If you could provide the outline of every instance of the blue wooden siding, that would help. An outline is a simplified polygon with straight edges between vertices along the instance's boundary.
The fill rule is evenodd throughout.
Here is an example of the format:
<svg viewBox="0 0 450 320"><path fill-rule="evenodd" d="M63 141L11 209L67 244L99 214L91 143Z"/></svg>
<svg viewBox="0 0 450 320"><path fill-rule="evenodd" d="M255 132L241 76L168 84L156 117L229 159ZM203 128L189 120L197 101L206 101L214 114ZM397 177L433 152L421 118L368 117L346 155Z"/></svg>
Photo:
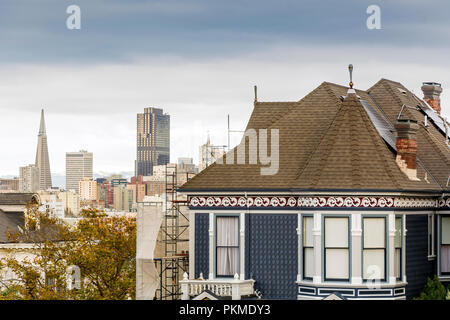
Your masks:
<svg viewBox="0 0 450 320"><path fill-rule="evenodd" d="M200 273L203 273L203 277L206 279L208 278L209 270L209 213L196 213L195 216L195 278L199 277Z"/></svg>
<svg viewBox="0 0 450 320"><path fill-rule="evenodd" d="M420 295L426 283L428 277L432 278L435 273L435 261L428 261L428 215L406 215L406 227L407 231L406 238L406 275L408 284L406 288L406 293L407 299L411 299Z"/></svg>
<svg viewBox="0 0 450 320"><path fill-rule="evenodd" d="M297 227L297 215L293 214L246 214L246 221L245 249L246 269L246 279L252 278L256 281L255 288L261 292L263 299L297 299L297 288L296 281L298 269L298 238L296 229Z"/></svg>

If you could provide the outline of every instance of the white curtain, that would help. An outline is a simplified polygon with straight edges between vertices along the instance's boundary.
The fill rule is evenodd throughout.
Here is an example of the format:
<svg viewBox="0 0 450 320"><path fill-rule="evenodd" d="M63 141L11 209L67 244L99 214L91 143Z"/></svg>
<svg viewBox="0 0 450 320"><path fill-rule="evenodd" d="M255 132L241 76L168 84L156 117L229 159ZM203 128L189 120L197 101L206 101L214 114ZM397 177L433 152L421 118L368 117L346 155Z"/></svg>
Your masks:
<svg viewBox="0 0 450 320"><path fill-rule="evenodd" d="M450 272L450 245L442 245L441 248L441 272Z"/></svg>
<svg viewBox="0 0 450 320"><path fill-rule="evenodd" d="M363 277L365 280L370 279L380 279L380 280L385 278L385 251L382 249L377 249L367 250L367 249L363 251Z"/></svg>
<svg viewBox="0 0 450 320"><path fill-rule="evenodd" d="M396 278L400 278L401 272L401 249L396 248L395 251L395 260L394 260L395 276Z"/></svg>
<svg viewBox="0 0 450 320"><path fill-rule="evenodd" d="M314 250L313 246L314 246L312 231L313 227L313 217L303 217L303 239L304 253L303 257L304 261L304 271L303 269L304 274L303 276L308 278L312 278L314 273Z"/></svg>
<svg viewBox="0 0 450 320"><path fill-rule="evenodd" d="M325 258L326 262L325 269L325 277L329 279L349 279L349 252L348 248L349 244L348 222L349 218L330 218L328 216L325 220Z"/></svg>
<svg viewBox="0 0 450 320"><path fill-rule="evenodd" d="M386 222L385 218L372 218L364 218L363 222L364 226L363 230L364 234L363 267L363 279L385 279L385 261L386 229Z"/></svg>
<svg viewBox="0 0 450 320"><path fill-rule="evenodd" d="M395 248L394 261L395 276L396 278L400 278L401 274L401 259L402 237L402 218L398 217L395 220L395 226L396 230L395 234L394 243Z"/></svg>
<svg viewBox="0 0 450 320"><path fill-rule="evenodd" d="M238 272L239 268L239 217L217 217L216 224L217 230L216 234L217 240L217 276L232 276Z"/></svg>
<svg viewBox="0 0 450 320"><path fill-rule="evenodd" d="M442 217L441 221L442 225L441 246L441 272L450 272L450 217Z"/></svg>

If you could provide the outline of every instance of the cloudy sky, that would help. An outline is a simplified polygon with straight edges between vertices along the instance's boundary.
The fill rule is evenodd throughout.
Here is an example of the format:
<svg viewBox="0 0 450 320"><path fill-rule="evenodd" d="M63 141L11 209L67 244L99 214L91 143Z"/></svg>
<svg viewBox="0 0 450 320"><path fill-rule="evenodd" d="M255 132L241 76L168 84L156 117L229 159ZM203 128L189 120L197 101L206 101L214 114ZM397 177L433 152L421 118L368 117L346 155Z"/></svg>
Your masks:
<svg viewBox="0 0 450 320"><path fill-rule="evenodd" d="M422 81L434 81L442 83L444 90L442 97L443 115L450 117L450 20L450 3L445 0L426 1L406 0L377 1L353 0L344 1L254 0L227 1L205 0L126 0L44 0L38 1L0 0L0 176L18 175L18 167L34 162L41 107L45 109L52 174L65 174L65 152L86 149L94 153L94 172L110 172L133 171L135 155L136 114L148 106L160 107L171 115L171 160L186 156L198 159L198 146L205 142L208 131L214 144L223 145L227 142L226 117L230 113L232 129L243 130L252 110L253 85L258 85L259 101L297 101L322 82L348 83L347 64L354 64L354 80L357 88L367 89L382 77L399 81L419 95ZM81 30L70 30L66 27L67 7L73 3L81 8ZM381 30L369 30L366 25L368 6L374 4L381 8ZM239 137L235 134L231 141L236 143Z"/></svg>

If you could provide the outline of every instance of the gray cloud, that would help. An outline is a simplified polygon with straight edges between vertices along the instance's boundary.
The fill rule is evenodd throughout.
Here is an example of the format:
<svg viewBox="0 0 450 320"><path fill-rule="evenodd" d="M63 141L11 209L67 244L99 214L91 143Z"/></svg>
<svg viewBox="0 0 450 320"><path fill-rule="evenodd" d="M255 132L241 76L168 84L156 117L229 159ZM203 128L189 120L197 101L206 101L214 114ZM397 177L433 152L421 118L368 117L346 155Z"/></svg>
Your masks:
<svg viewBox="0 0 450 320"><path fill-rule="evenodd" d="M213 143L226 144L226 115L231 114L233 129L243 129L252 110L253 85L258 84L260 101L298 100L325 80L343 84L348 83L347 64L354 63L356 87L366 89L382 77L399 81L420 95L421 81L437 81L443 83L442 103L445 115L450 116L450 103L447 78L450 72L449 51L449 2L441 0L430 3L415 0L377 1L382 11L382 30L367 30L365 9L373 0L332 1L262 0L258 1L168 0L161 1L73 0L44 1L2 0L0 4L0 122L1 144L10 151L0 159L0 175L18 173L18 166L34 162L40 108L45 107L52 169L56 174L64 172L64 152L85 149L94 152L94 171L132 171L135 154L136 113L141 112L145 106L160 106L171 115L172 162L179 156L198 157L198 146L204 142L209 130ZM68 31L65 26L67 5L78 4L82 11L82 30ZM240 137L231 137L236 144Z"/></svg>
<svg viewBox="0 0 450 320"><path fill-rule="evenodd" d="M209 56L219 57L244 54L256 50L264 50L268 47L305 44L310 45L337 44L373 44L395 46L420 47L425 43L431 48L447 48L449 41L449 23L450 2L441 0L434 1L433 5L422 1L378 1L382 11L382 30L373 31L366 28L366 7L373 4L373 0L332 1L262 0L224 1L202 0L115 1L107 0L96 1L82 0L76 1L82 12L82 30L67 30L65 26L66 8L75 1L61 0L32 2L20 0L3 0L0 6L0 40L2 47L0 58L1 62L94 63L109 61L131 61L138 57L171 55L202 59Z"/></svg>

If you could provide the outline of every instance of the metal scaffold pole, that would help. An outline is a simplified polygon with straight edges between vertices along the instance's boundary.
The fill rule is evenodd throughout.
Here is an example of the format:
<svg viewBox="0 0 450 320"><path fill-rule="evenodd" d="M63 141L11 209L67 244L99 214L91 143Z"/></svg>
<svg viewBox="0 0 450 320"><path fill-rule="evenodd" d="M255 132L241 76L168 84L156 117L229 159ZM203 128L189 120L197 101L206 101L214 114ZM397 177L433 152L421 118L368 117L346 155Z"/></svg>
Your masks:
<svg viewBox="0 0 450 320"><path fill-rule="evenodd" d="M160 277L160 282L156 297L161 300L176 300L181 298L181 292L179 282L184 272L188 272L188 254L187 250L181 250L180 245L189 241L188 236L189 221L187 213L187 202L177 191L179 186L191 178L187 171L185 177L178 175L177 164L166 164L165 173L165 210L161 227L162 254L161 258L155 260Z"/></svg>

